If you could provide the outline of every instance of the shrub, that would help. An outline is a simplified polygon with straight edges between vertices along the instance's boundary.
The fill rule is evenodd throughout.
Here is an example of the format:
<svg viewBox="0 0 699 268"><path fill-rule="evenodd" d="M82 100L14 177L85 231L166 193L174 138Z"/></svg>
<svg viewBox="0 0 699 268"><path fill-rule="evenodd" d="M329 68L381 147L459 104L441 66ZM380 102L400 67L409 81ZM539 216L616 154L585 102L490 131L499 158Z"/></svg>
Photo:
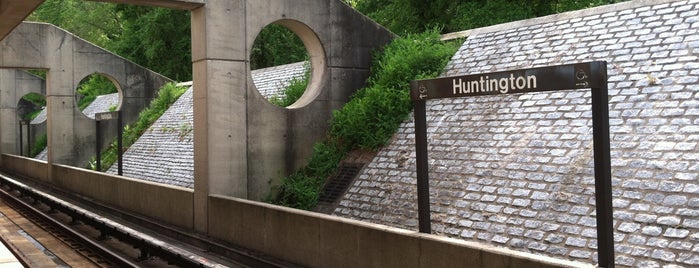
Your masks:
<svg viewBox="0 0 699 268"><path fill-rule="evenodd" d="M47 135L45 134L36 139L33 146L32 147L30 153L30 157L35 157L45 149L47 145Z"/></svg>
<svg viewBox="0 0 699 268"><path fill-rule="evenodd" d="M381 51L376 53L367 87L357 91L342 109L334 111L327 140L317 144L307 166L283 179L281 184L273 188L272 197L267 200L276 204L303 209L312 209L317 202L321 189L327 178L335 172L339 163L350 150L361 149L377 150L387 142L412 109L409 97L409 84L411 80L437 77L458 47L458 43L444 43L439 40L439 31L436 29L425 33L396 39Z"/></svg>
<svg viewBox="0 0 699 268"><path fill-rule="evenodd" d="M310 74L310 69L307 61L304 65L305 71L302 77L293 78L290 82L290 84L284 88L279 96L275 96L271 97L269 101L273 104L282 107L286 107L291 105L297 101L301 97L305 91L308 85Z"/></svg>

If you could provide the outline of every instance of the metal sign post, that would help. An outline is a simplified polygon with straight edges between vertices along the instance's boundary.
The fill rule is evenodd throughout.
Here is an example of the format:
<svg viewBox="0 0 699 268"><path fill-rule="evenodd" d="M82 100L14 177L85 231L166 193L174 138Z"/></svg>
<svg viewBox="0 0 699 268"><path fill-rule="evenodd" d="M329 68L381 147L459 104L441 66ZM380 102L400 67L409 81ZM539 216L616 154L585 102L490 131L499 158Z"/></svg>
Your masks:
<svg viewBox="0 0 699 268"><path fill-rule="evenodd" d="M25 125L27 129L26 132L27 150L27 154L26 156L31 157L31 122L28 120L20 119L19 122L19 141L20 153L19 151L20 156L25 156L24 152L24 141L25 137L23 131Z"/></svg>
<svg viewBox="0 0 699 268"><path fill-rule="evenodd" d="M598 249L598 261L600 267L614 267L613 221L612 212L611 167L609 132L608 92L606 62L592 62L499 72L411 81L411 96L414 106L416 150L416 168L417 178L419 231L425 233L430 233L429 185L426 112L425 101L429 99L449 98L505 94L581 89L591 89L592 99L593 141L597 231Z"/></svg>
<svg viewBox="0 0 699 268"><path fill-rule="evenodd" d="M97 171L101 171L101 137L100 122L103 121L116 119L118 124L117 129L117 143L118 165L118 175L123 175L122 164L122 160L123 156L122 149L122 121L120 116L121 112L119 110L114 112L95 113L96 131L96 167Z"/></svg>
<svg viewBox="0 0 699 268"><path fill-rule="evenodd" d="M19 150L20 148L19 152L20 156L24 156L24 149L23 138L24 140L23 133L23 128L24 120L20 120L18 121L19 125Z"/></svg>
<svg viewBox="0 0 699 268"><path fill-rule="evenodd" d="M102 121L97 119L97 115L95 115L95 130L96 136L95 140L96 140L95 146L96 150L96 165L95 167L97 172L101 171L101 143L101 135L100 122Z"/></svg>

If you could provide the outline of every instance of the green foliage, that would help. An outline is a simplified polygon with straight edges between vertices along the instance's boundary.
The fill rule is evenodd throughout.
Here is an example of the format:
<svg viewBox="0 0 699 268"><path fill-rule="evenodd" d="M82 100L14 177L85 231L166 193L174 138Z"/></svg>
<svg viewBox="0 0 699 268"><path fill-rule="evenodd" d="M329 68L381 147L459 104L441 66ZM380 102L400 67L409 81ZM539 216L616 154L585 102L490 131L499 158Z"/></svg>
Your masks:
<svg viewBox="0 0 699 268"><path fill-rule="evenodd" d="M273 104L282 107L286 107L291 105L297 101L303 94L307 88L310 76L310 69L307 62L304 67L305 67L305 71L302 77L293 78L290 82L290 84L283 89L280 95L276 95L271 97L269 101Z"/></svg>
<svg viewBox="0 0 699 268"><path fill-rule="evenodd" d="M183 81L191 80L191 36L189 11L119 4L103 3L79 0L46 0L28 19L34 21L47 22L58 26L99 46L107 49L173 79Z"/></svg>
<svg viewBox="0 0 699 268"><path fill-rule="evenodd" d="M400 123L410 111L411 107L407 91L381 87L382 86L372 86L363 90L361 98L354 98L341 109L333 112L333 121L330 132L334 136L338 137L346 146L353 147L357 147L361 149L376 149L385 144L398 127Z"/></svg>
<svg viewBox="0 0 699 268"><path fill-rule="evenodd" d="M498 0L393 0L356 0L355 8L396 33L400 34L411 33L418 33L436 27L441 27L444 33L464 30L518 20L542 16L622 1L606 0L524 0L520 1Z"/></svg>
<svg viewBox="0 0 699 268"><path fill-rule="evenodd" d="M254 41L250 57L250 65L252 70L269 67L298 62L308 59L308 55L306 49L301 40L298 36L287 28L283 26L275 24L271 24L262 29Z"/></svg>
<svg viewBox="0 0 699 268"><path fill-rule="evenodd" d="M382 54L376 57L372 66L372 74L369 80L370 86L357 92L350 101L340 110L334 111L330 132L332 136L336 137L348 146L354 148L375 150L384 145L405 118L412 108L409 98L409 82L412 80L438 76L450 58L456 51L456 43L443 43L439 41L439 35L437 29L417 35L409 35L405 38L398 38L385 48Z"/></svg>
<svg viewBox="0 0 699 268"><path fill-rule="evenodd" d="M24 115L23 119L30 122L38 116L43 110L42 109L38 109Z"/></svg>
<svg viewBox="0 0 699 268"><path fill-rule="evenodd" d="M25 100L28 101L34 105L39 107L43 107L46 106L46 100L44 96L42 94L31 92L32 93L28 93L21 97Z"/></svg>
<svg viewBox="0 0 699 268"><path fill-rule="evenodd" d="M156 71L165 76L178 81L188 81L192 79L190 12L185 10L179 10L119 4L115 9L122 22L122 35L107 47L117 53L133 61Z"/></svg>
<svg viewBox="0 0 699 268"><path fill-rule="evenodd" d="M35 139L34 144L31 148L30 155L30 157L35 157L45 149L47 145L47 135L45 134Z"/></svg>
<svg viewBox="0 0 699 268"><path fill-rule="evenodd" d="M138 118L134 124L125 126L122 135L124 148L130 147L169 107L173 103L188 89L185 87L178 87L173 83L168 83L159 89L157 97L151 101L149 107L140 112ZM107 170L110 166L116 162L117 158L117 141L115 140L110 145L102 154L101 161L103 171ZM95 168L93 159L88 165L93 169Z"/></svg>
<svg viewBox="0 0 699 268"><path fill-rule="evenodd" d="M48 73L44 70L27 70L25 71L33 75L41 78L45 80L46 78L46 73Z"/></svg>
<svg viewBox="0 0 699 268"><path fill-rule="evenodd" d="M106 77L102 75L96 74L92 74L81 81L78 86L77 91L77 104L78 108L82 111L88 106L95 100L97 96L119 92L116 87L111 80Z"/></svg>
<svg viewBox="0 0 699 268"><path fill-rule="evenodd" d="M458 47L458 43L444 43L439 41L439 35L437 29L425 33L396 39L381 52L376 54L368 87L359 90L343 108L334 112L327 140L315 145L313 154L307 166L282 180L282 184L273 188L272 197L268 201L281 205L304 209L312 209L315 205L325 180L336 171L338 164L350 150L363 149L377 149L388 141L399 125L406 117L412 108L409 99L409 82L412 80L433 77L439 74Z"/></svg>
<svg viewBox="0 0 699 268"><path fill-rule="evenodd" d="M76 0L47 0L42 4L29 16L28 20L46 22L56 25L89 41L101 47L107 47L109 42L119 37L121 33L121 18L115 11L115 4Z"/></svg>
<svg viewBox="0 0 699 268"><path fill-rule="evenodd" d="M313 208L316 204L319 197L319 192L328 176L335 172L338 164L347 153L346 149L331 141L317 143L313 149L313 154L307 166L292 174L284 179L282 184L273 188L274 197L267 201L280 205L308 210Z"/></svg>
<svg viewBox="0 0 699 268"><path fill-rule="evenodd" d="M22 101L18 105L27 108L25 109L18 109L23 111L22 114L18 114L23 120L30 121L32 120L41 113L43 109L46 105L46 100L43 95L38 93L30 92L21 97Z"/></svg>

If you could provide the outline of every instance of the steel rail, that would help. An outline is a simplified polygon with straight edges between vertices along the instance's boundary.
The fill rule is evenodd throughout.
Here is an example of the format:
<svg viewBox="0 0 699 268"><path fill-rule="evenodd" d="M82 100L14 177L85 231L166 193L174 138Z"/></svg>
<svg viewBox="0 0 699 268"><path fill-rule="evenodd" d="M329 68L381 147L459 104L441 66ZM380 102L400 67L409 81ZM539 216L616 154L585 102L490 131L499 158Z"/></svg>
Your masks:
<svg viewBox="0 0 699 268"><path fill-rule="evenodd" d="M5 176L0 175L0 184L7 186L12 190L0 189L2 195L17 204L37 215L42 219L73 236L81 243L88 245L98 253L104 255L105 260L112 262L118 267L139 267L138 262L124 257L105 247L87 236L83 235L21 199L20 197L29 197L36 202L40 202L50 207L52 211L59 211L71 217L74 222L79 221L100 231L100 237L110 236L141 250L141 258L156 256L170 263L183 267L225 267L225 266L164 242L160 240L127 227L78 207L60 199ZM19 197L13 195L11 191L19 192Z"/></svg>
<svg viewBox="0 0 699 268"><path fill-rule="evenodd" d="M21 210L27 211L36 217L54 227L58 228L63 234L67 234L77 241L78 243L89 246L91 250L97 253L101 257L112 264L121 267L140 267L137 263L126 258L101 245L92 239L78 232L66 225L55 219L46 213L34 207L20 198L23 193L24 192L20 191L20 197L13 195L10 191L0 188L0 192L2 199L14 206L19 206ZM9 187L13 190L16 190L16 188Z"/></svg>

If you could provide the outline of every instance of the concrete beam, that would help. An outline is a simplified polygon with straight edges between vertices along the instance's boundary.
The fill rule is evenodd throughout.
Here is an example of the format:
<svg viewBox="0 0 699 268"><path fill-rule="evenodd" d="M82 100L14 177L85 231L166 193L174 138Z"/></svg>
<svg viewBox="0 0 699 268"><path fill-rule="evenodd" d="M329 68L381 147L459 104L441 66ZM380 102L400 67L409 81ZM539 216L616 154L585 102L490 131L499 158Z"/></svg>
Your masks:
<svg viewBox="0 0 699 268"><path fill-rule="evenodd" d="M45 1L43 0L4 0L0 2L0 41L8 34L28 16L42 3Z"/></svg>

